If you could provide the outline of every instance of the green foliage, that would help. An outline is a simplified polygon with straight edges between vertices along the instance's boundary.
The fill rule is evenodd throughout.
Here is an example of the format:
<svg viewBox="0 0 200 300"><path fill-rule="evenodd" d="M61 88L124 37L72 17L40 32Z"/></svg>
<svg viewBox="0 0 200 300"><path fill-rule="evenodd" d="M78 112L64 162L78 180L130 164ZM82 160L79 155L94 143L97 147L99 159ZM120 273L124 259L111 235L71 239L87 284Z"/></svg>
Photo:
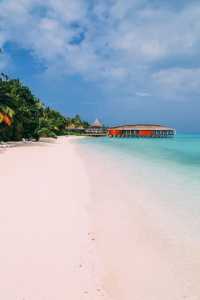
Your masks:
<svg viewBox="0 0 200 300"><path fill-rule="evenodd" d="M49 137L56 138L57 137L55 133L51 130L47 128L44 127L38 130L38 136Z"/></svg>
<svg viewBox="0 0 200 300"><path fill-rule="evenodd" d="M4 104L0 104L0 110L3 114L4 113L10 117L13 118L14 114L14 110L12 109L8 106Z"/></svg>
<svg viewBox="0 0 200 300"><path fill-rule="evenodd" d="M0 78L0 140L21 140L22 138L38 140L41 136L48 137L55 137L61 135L66 134L66 127L73 124L76 127L88 127L87 122L82 121L78 115L71 119L63 116L58 112L44 105L41 101L34 96L29 88L23 85L19 80L9 79L7 75L2 74ZM3 118L5 114L11 122L7 124Z"/></svg>
<svg viewBox="0 0 200 300"><path fill-rule="evenodd" d="M66 123L68 127L81 128L87 128L89 127L89 123L85 121L81 120L80 116L77 114L75 117L70 119L71 118L67 118L66 121Z"/></svg>

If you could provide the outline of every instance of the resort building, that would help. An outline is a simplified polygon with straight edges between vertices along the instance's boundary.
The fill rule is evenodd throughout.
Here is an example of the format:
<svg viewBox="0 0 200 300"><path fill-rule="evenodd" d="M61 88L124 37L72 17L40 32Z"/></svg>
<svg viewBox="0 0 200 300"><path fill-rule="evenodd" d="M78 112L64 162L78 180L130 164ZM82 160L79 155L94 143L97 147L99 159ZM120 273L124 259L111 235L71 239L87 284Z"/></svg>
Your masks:
<svg viewBox="0 0 200 300"><path fill-rule="evenodd" d="M108 131L108 136L111 137L143 137L156 138L169 137L173 137L176 133L175 129L159 125L145 124L136 124L134 125L124 125L116 127L109 128Z"/></svg>
<svg viewBox="0 0 200 300"><path fill-rule="evenodd" d="M97 118L93 124L92 123L90 127L85 130L87 131L85 131L87 135L92 136L106 136L107 134L107 130L101 123Z"/></svg>
<svg viewBox="0 0 200 300"><path fill-rule="evenodd" d="M85 132L85 128L82 126L77 127L73 124L69 126L65 126L67 127L65 128L68 133L69 134L74 133L78 134L76 133L80 134L83 134Z"/></svg>

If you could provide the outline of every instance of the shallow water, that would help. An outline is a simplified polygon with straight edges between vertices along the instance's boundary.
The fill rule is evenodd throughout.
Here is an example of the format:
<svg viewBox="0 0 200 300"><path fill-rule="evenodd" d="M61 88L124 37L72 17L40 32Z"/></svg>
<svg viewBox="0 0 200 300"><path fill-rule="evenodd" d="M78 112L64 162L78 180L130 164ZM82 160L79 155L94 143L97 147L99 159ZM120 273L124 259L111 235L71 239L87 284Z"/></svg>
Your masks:
<svg viewBox="0 0 200 300"><path fill-rule="evenodd" d="M197 238L199 237L200 219L200 135L177 135L176 137L164 139L137 139L125 138L121 139L117 138L88 138L79 140L78 143L82 145L82 151L85 151L85 157L91 157L103 164L107 165L121 176L120 184L126 183L131 188L127 190L127 195L123 195L126 202L126 196L131 193L134 195L136 190L142 190L145 196L137 200L144 206L149 209L152 207L158 207L163 214L163 222L168 222L177 223L179 227L183 229L184 238L192 238L193 234Z"/></svg>

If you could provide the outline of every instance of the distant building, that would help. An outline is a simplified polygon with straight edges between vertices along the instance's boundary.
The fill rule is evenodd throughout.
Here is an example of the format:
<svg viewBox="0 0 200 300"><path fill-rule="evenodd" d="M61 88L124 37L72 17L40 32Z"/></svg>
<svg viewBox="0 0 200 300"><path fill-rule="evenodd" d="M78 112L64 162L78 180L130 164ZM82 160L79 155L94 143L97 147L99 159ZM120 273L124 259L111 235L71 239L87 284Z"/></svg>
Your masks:
<svg viewBox="0 0 200 300"><path fill-rule="evenodd" d="M173 137L176 133L175 129L164 126L159 125L145 124L137 124L133 125L125 125L114 127L112 127L108 129L108 136L111 137L145 137L156 138L169 137Z"/></svg>
<svg viewBox="0 0 200 300"><path fill-rule="evenodd" d="M66 126L66 128L64 128L68 131L69 135L71 133L76 133L83 134L85 132L85 128L82 126L77 127L73 124L69 125L71 126Z"/></svg>
<svg viewBox="0 0 200 300"><path fill-rule="evenodd" d="M87 135L92 136L103 136L107 135L107 130L101 123L97 118L90 126L90 127L85 130L87 131L85 131Z"/></svg>

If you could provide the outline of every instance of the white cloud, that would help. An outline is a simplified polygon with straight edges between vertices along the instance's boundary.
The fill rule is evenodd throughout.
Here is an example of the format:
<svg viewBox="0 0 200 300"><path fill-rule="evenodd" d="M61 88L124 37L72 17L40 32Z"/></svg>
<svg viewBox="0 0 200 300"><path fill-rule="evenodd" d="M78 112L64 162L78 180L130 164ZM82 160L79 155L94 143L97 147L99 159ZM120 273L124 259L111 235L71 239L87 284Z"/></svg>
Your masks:
<svg viewBox="0 0 200 300"><path fill-rule="evenodd" d="M76 21L83 20L86 16L86 6L84 5L84 1L76 0L77 1L65 0L56 0L58 1L53 0L49 0L42 3L46 8L50 10L49 15L53 18L59 19L64 22Z"/></svg>
<svg viewBox="0 0 200 300"><path fill-rule="evenodd" d="M200 95L200 68L195 69L173 68L168 70L164 70L154 74L153 75L152 77L154 81L156 86L164 92L166 96L173 95L175 95L173 94L184 96L182 95L196 94Z"/></svg>
<svg viewBox="0 0 200 300"><path fill-rule="evenodd" d="M88 80L104 81L113 87L115 85L117 90L120 82L124 82L124 89L149 90L150 94L169 89L176 94L180 93L181 95L198 90L198 82L194 80L198 70L190 69L184 70L184 66L178 67L172 66L166 70L164 68L158 69L160 65L166 65L170 61L176 61L181 57L183 64L186 59L191 59L199 53L200 47L200 4L183 6L179 11L160 7L159 9L152 6L150 0L127 0L123 1L103 0L93 2L93 6L89 6L89 2L81 0L50 0L46 1L38 0L2 0L0 4L0 46L4 46L7 41L16 43L20 47L27 49L46 66L48 72L67 74L78 73ZM72 43L73 40L78 38L80 34L85 34L80 43ZM143 92L134 92L141 97L146 97Z"/></svg>

